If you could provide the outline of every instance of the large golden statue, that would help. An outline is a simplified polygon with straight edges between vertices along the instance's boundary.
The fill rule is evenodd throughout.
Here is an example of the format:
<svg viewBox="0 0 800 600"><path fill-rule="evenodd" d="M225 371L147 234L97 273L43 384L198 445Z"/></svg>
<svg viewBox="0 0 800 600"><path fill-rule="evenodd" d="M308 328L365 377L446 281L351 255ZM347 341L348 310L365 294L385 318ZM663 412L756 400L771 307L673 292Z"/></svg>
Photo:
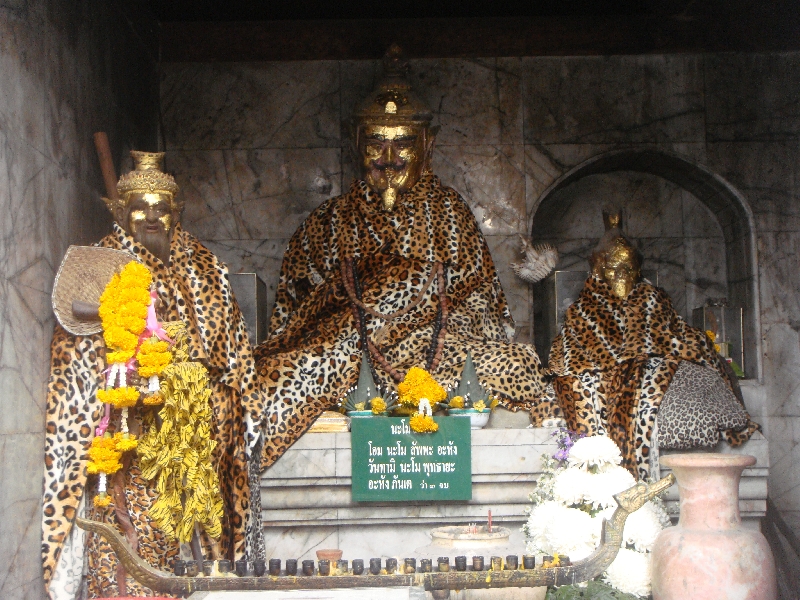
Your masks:
<svg viewBox="0 0 800 600"><path fill-rule="evenodd" d="M640 479L649 478L651 454L661 448L689 449L715 446L721 434L733 445L742 444L757 428L734 393L738 391L738 383L704 332L689 326L673 308L669 296L661 289L641 280L641 256L621 232L621 215L604 213L606 232L590 258L591 273L578 299L567 310L562 331L552 344L548 366L555 376L554 385L557 399L570 429L588 435L609 435L622 450L624 466ZM655 430L657 415L661 429Z"/></svg>
<svg viewBox="0 0 800 600"><path fill-rule="evenodd" d="M163 154L132 152L136 168L118 180L118 198L107 200L115 220L113 231L97 245L125 252L150 269L156 292L158 321L183 321L188 333L189 360L201 362L209 371L212 416L211 439L216 442L211 458L219 475L224 508L218 558L239 559L259 541L246 536L251 499L245 429L245 413L260 414L261 397L245 325L228 282L227 267L179 225L182 206L174 179L160 170ZM106 350L99 324L92 325L92 307L73 302L73 312L58 317L73 333L56 324L51 350L51 373L47 394L47 410L43 542L44 577L51 599L75 598L85 575L90 596L147 595L149 591L129 577L117 580L121 572L115 555L104 539L92 534L87 543L84 532L73 525L76 516L94 509L93 518L112 524L127 536L142 558L155 567L168 570L179 551L178 542L167 539L148 513L157 495L153 483L142 478L138 459L132 451L130 462L109 481L110 506L91 509L96 485L87 481L87 452L103 415L103 405L97 398L97 391L105 388ZM131 434L141 429L141 414L137 406L129 419ZM108 424L109 432L120 431L120 411L114 411ZM84 572L84 558L89 569Z"/></svg>
<svg viewBox="0 0 800 600"><path fill-rule="evenodd" d="M273 463L325 410L333 407L357 381L362 352L367 352L377 385L393 389L412 366L426 368L443 385L458 383L468 351L472 353L480 381L514 408L534 406L545 388L539 360L532 346L512 343L513 321L485 240L467 204L455 190L443 186L430 169L435 130L431 126L432 115L411 90L395 46L385 58L385 78L356 111L356 140L361 179L354 181L346 194L328 200L312 212L293 236L283 260L268 340L256 349L257 363L272 403L266 413L265 467Z"/></svg>

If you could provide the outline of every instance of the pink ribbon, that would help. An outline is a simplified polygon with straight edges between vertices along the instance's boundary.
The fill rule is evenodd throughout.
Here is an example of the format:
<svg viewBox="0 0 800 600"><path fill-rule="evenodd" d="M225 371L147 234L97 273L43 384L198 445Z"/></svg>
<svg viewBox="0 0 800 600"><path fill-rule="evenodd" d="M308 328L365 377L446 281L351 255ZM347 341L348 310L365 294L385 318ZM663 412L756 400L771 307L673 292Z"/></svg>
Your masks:
<svg viewBox="0 0 800 600"><path fill-rule="evenodd" d="M157 299L157 293L155 289L151 289L150 293L151 299L148 309L145 330L140 337L140 342L154 335L158 337L161 340L174 344L173 340L170 339L158 320L155 307Z"/></svg>
<svg viewBox="0 0 800 600"><path fill-rule="evenodd" d="M99 437L103 436L110 424L111 408L111 404L104 404L105 410L104 415L95 431L95 435Z"/></svg>

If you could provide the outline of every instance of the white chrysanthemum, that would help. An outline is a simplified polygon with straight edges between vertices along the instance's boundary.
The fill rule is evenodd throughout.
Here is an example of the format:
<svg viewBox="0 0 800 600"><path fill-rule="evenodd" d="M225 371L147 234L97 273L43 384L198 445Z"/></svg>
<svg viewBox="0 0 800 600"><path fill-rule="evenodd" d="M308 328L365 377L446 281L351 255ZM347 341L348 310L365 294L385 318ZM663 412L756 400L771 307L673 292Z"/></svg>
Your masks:
<svg viewBox="0 0 800 600"><path fill-rule="evenodd" d="M623 592L642 597L649 596L651 589L651 563L649 554L621 548L616 558L603 575L603 579L613 587Z"/></svg>
<svg viewBox="0 0 800 600"><path fill-rule="evenodd" d="M585 490L584 495L585 500L590 503L596 508L616 507L617 503L613 496L633 486L636 482L634 478L625 468L615 465L608 465L606 469L596 474L587 474L590 481Z"/></svg>
<svg viewBox="0 0 800 600"><path fill-rule="evenodd" d="M591 467L603 467L607 465L619 465L622 459L620 451L616 444L608 436L592 436L577 440L570 450L568 460L569 466L574 466L587 469Z"/></svg>
<svg viewBox="0 0 800 600"><path fill-rule="evenodd" d="M592 476L589 472L576 468L568 468L556 475L553 486L553 495L554 499L567 505L580 504L584 501L586 493L593 485Z"/></svg>
<svg viewBox="0 0 800 600"><path fill-rule="evenodd" d="M599 542L599 530L589 514L580 510L566 507L555 501L547 501L537 506L532 510L527 524L528 544L528 551L532 553L565 554L569 556L571 560L579 560L591 554Z"/></svg>
<svg viewBox="0 0 800 600"><path fill-rule="evenodd" d="M629 515L625 523L623 537L626 544L633 544L637 551L641 552L646 551L651 551L657 536L662 529L662 525L656 508L650 501L638 510Z"/></svg>

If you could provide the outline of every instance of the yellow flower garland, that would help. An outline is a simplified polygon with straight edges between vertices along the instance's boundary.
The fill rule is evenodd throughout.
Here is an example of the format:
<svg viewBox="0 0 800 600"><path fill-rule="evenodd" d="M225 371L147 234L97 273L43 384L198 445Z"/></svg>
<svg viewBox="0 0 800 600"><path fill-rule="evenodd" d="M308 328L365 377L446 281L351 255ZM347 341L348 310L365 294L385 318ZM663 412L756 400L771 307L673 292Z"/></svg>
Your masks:
<svg viewBox="0 0 800 600"><path fill-rule="evenodd" d="M454 396L447 405L451 408L458 409L464 409L464 398L461 396Z"/></svg>
<svg viewBox="0 0 800 600"><path fill-rule="evenodd" d="M99 401L110 404L116 408L123 408L135 406L138 400L140 393L138 389L134 387L111 388L103 390L98 390L97 395Z"/></svg>
<svg viewBox="0 0 800 600"><path fill-rule="evenodd" d="M430 433L438 431L438 425L431 416L417 413L411 417L409 423L410 428L415 432L420 433Z"/></svg>
<svg viewBox="0 0 800 600"><path fill-rule="evenodd" d="M134 356L138 342L138 336L145 330L147 311L150 300L149 288L152 282L152 275L147 267L136 261L130 261L119 274L114 275L101 296L99 314L102 322L104 338L108 349L107 364L124 363Z"/></svg>
<svg viewBox="0 0 800 600"><path fill-rule="evenodd" d="M406 375L403 381L398 385L399 401L402 407L415 409L419 404L420 398L428 398L432 405L445 399L447 394L443 387L437 383L431 375L424 369L417 367L412 367Z"/></svg>
<svg viewBox="0 0 800 600"><path fill-rule="evenodd" d="M386 411L386 407L387 407L386 403L381 397L376 397L371 400L371 407L372 413L377 415L382 413Z"/></svg>
<svg viewBox="0 0 800 600"><path fill-rule="evenodd" d="M87 467L88 474L95 474L104 473L109 475L117 472L122 466L120 462L122 453L117 448L115 439L109 434L102 436L97 436L93 439L90 447L88 451L89 461Z"/></svg>
<svg viewBox="0 0 800 600"><path fill-rule="evenodd" d="M169 342L159 340L156 336L142 342L137 354L138 370L139 375L144 378L148 378L160 375L165 367L171 362L172 356L169 350Z"/></svg>

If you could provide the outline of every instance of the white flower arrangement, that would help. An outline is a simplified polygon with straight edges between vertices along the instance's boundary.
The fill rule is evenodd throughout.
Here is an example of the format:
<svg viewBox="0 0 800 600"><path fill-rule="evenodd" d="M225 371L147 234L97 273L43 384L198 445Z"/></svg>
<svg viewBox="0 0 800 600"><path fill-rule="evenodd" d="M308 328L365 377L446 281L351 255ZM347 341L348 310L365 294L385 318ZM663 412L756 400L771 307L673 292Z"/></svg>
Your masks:
<svg viewBox="0 0 800 600"><path fill-rule="evenodd" d="M603 575L603 579L613 587L626 593L642 597L649 596L651 591L651 560L650 553L639 552L624 548L620 548L618 555Z"/></svg>
<svg viewBox="0 0 800 600"><path fill-rule="evenodd" d="M527 551L534 554L567 555L573 561L584 559L595 550L600 541L603 518L610 519L617 507L614 495L634 485L636 479L621 465L621 452L609 437L597 436L579 439L565 446L561 435L556 461L544 455L542 459L544 471L531 498L533 504L528 521L523 529L527 539ZM669 520L660 501L651 501L627 518L623 535L624 541L617 557L603 575L603 581L622 592L638 596L647 596L650 592L650 562L649 555L658 534Z"/></svg>
<svg viewBox="0 0 800 600"><path fill-rule="evenodd" d="M600 469L613 465L619 465L622 459L621 452L613 440L606 436L592 436L577 440L569 452L569 456L567 460L570 467L575 467L587 470L594 468Z"/></svg>

